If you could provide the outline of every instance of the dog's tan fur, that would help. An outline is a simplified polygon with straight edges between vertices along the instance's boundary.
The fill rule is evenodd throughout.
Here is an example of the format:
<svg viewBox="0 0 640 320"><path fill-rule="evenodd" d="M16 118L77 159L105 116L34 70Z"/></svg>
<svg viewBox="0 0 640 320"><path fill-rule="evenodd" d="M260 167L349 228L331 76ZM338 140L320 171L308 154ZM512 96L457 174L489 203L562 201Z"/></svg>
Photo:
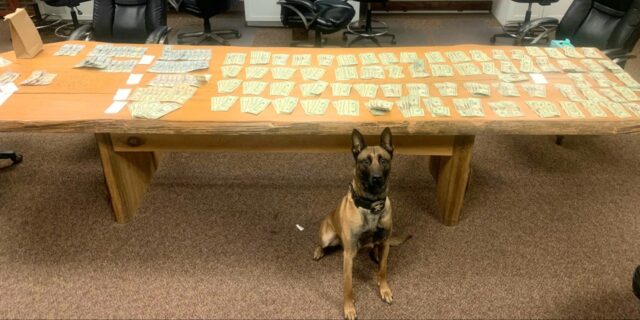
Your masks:
<svg viewBox="0 0 640 320"><path fill-rule="evenodd" d="M358 175L358 166L363 159L375 159L368 162L370 170L381 169L374 166L388 165L387 171L389 172L393 149L391 143L391 133L386 128L381 138L381 146L365 147L363 137L355 129L353 136L354 141L353 152L356 159L356 168L352 182L353 192L359 197L385 199L385 205L383 210L375 213L370 210L357 207L350 192L343 197L338 207L321 222L319 237L319 244L314 251L314 259L318 260L324 256L324 248L341 245L343 249L344 294L343 298L344 306L344 317L350 320L356 318L356 313L352 288L352 272L353 260L359 249L365 246L373 245L372 256L379 261L379 268L377 274L377 279L380 295L383 301L389 303L393 302L393 296L387 280L387 261L391 243L392 223L392 210L390 201L387 196L388 184L385 176L385 185L378 194L369 194Z"/></svg>

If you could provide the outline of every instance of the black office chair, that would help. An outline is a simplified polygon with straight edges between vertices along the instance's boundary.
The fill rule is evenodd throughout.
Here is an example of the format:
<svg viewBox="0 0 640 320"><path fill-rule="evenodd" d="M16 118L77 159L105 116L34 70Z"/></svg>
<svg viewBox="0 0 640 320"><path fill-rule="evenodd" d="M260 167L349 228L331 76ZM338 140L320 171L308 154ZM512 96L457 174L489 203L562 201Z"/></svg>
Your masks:
<svg viewBox="0 0 640 320"><path fill-rule="evenodd" d="M48 6L57 7L69 7L72 20L72 22L60 25L54 31L57 36L61 38L67 39L73 31L80 27L80 24L78 19L78 15L83 13L77 8L82 2L86 2L90 0L43 0Z"/></svg>
<svg viewBox="0 0 640 320"><path fill-rule="evenodd" d="M638 266L635 271L632 284L634 294L640 299L640 266Z"/></svg>
<svg viewBox="0 0 640 320"><path fill-rule="evenodd" d="M497 38L507 38L516 39L520 33L520 29L531 21L533 3L542 6L548 6L560 0L511 0L517 3L528 3L528 9L526 10L524 21L508 21L503 27L503 33L493 35L490 40L492 44L496 43ZM524 35L528 40L532 40L541 34L545 34L548 40L548 33L544 33L549 29L545 24L541 24L538 26L528 31L528 33Z"/></svg>
<svg viewBox="0 0 640 320"><path fill-rule="evenodd" d="M325 41L322 36L323 35L335 33L344 29L348 25L355 15L355 9L345 0L281 0L277 2L281 7L281 20L283 24L288 27L303 27L307 30L315 30L315 35L313 45L316 47L321 47ZM295 43L291 45L298 45L301 43Z"/></svg>
<svg viewBox="0 0 640 320"><path fill-rule="evenodd" d="M366 5L366 10L364 21L360 20L349 24L347 28L348 30L343 35L345 42L347 39L348 35L354 35L357 37L348 43L347 46L351 46L363 40L372 40L376 45L381 46L381 45L377 38L386 37L390 38L390 44L396 44L396 35L389 33L389 29L386 23L372 19L372 3L380 3L385 6L390 0L354 0Z"/></svg>
<svg viewBox="0 0 640 320"><path fill-rule="evenodd" d="M23 156L12 151L3 151L1 152L0 153L0 159L8 159L12 161L12 163L10 166L20 163L23 159Z"/></svg>
<svg viewBox="0 0 640 320"><path fill-rule="evenodd" d="M38 0L33 0L35 1L25 4L31 6L34 14L30 16L33 21L35 26L37 30L40 30L52 27L57 26L63 22L63 18L56 14L47 13L43 15L40 9Z"/></svg>
<svg viewBox="0 0 640 320"><path fill-rule="evenodd" d="M218 43L225 45L229 44L227 40L224 36L230 36L237 39L241 37L241 33L234 29L216 30L212 30L210 20L214 16L229 10L235 2L232 0L183 0L180 5L181 9L190 14L203 19L204 23L204 28L203 32L191 32L178 34L178 43L183 43L186 38L197 38L196 44L199 44L207 40L212 40Z"/></svg>
<svg viewBox="0 0 640 320"><path fill-rule="evenodd" d="M167 35L170 30L166 25L167 17L167 4L166 0L94 0L93 19L92 24L84 25L74 31L69 38L71 40L92 40L108 42L135 43L166 43Z"/></svg>

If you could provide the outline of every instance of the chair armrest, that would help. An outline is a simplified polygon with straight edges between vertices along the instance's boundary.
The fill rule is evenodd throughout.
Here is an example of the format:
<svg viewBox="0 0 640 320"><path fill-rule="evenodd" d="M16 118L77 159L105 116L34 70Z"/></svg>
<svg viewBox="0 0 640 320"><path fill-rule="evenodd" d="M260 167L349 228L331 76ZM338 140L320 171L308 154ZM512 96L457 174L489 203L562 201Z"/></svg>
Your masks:
<svg viewBox="0 0 640 320"><path fill-rule="evenodd" d="M90 24L86 24L88 25L83 25L78 28L71 33L69 37L69 40L85 40L83 41L91 40L93 36L93 26Z"/></svg>
<svg viewBox="0 0 640 320"><path fill-rule="evenodd" d="M145 43L150 44L156 44L165 43L168 34L171 30L169 27L165 26L160 26L151 32L147 38Z"/></svg>
<svg viewBox="0 0 640 320"><path fill-rule="evenodd" d="M355 9L349 3L345 2L341 4L337 4L334 2L326 0L318 0L314 2L314 6L317 8L319 6L329 6L335 8L340 8L351 9Z"/></svg>
<svg viewBox="0 0 640 320"><path fill-rule="evenodd" d="M541 39L556 29L559 23L558 19L548 17L542 18L532 20L528 23L523 25L519 30L515 43L517 45L522 45L525 37L529 32L536 28L545 26L544 27L548 29L542 34L537 37L532 43L533 44L537 43Z"/></svg>
<svg viewBox="0 0 640 320"><path fill-rule="evenodd" d="M301 19L307 31L313 23L314 23L318 16L315 12L313 5L309 1L305 0L281 0L276 3L281 6L289 9L297 14ZM295 6L300 5L305 7L314 14L313 20L309 21L305 15Z"/></svg>

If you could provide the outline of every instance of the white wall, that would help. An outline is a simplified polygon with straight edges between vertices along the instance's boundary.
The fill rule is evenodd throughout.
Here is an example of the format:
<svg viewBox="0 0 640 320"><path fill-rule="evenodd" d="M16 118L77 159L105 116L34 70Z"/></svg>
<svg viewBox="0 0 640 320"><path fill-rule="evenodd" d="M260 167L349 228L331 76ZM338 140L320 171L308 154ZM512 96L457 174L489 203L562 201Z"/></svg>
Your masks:
<svg viewBox="0 0 640 320"><path fill-rule="evenodd" d="M247 21L247 25L252 26L282 26L280 19L280 7L277 3L278 0L244 0L245 16L245 20ZM356 8L356 14L353 20L357 20L359 16L359 2L353 1L349 1L350 4Z"/></svg>
<svg viewBox="0 0 640 320"><path fill-rule="evenodd" d="M493 0L493 6L492 11L497 20L503 25L508 21L519 21L524 20L528 5L514 2L510 0ZM549 6L541 6L534 3L532 10L532 19L544 17L552 17L557 19L561 19L566 11L573 1L574 0L560 0L556 3L552 4Z"/></svg>

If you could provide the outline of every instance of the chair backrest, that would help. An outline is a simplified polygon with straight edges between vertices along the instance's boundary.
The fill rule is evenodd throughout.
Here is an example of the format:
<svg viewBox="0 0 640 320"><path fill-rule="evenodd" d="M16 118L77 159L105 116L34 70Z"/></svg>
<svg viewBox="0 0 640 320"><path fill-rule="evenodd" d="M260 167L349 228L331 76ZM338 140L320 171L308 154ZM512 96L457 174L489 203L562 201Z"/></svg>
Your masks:
<svg viewBox="0 0 640 320"><path fill-rule="evenodd" d="M158 27L166 26L167 14L167 0L94 0L93 20L94 34L95 40L100 41L132 43L144 43L149 34Z"/></svg>
<svg viewBox="0 0 640 320"><path fill-rule="evenodd" d="M217 14L222 13L230 9L234 5L234 0L183 0L180 5L180 9L192 15L206 19L210 18Z"/></svg>
<svg viewBox="0 0 640 320"><path fill-rule="evenodd" d="M291 27L304 27L304 22L303 24L301 17L297 13L290 9L284 6L281 6L281 21L284 26ZM302 14L310 19L314 18L313 17L314 13L310 11L306 6L298 5L294 2L289 2L288 4L294 7L299 10ZM316 0L308 0L307 2L313 3Z"/></svg>
<svg viewBox="0 0 640 320"><path fill-rule="evenodd" d="M574 0L557 28L556 39L570 39L575 46L592 46L603 50L606 49L621 48L629 52L633 49L640 36L640 0Z"/></svg>

